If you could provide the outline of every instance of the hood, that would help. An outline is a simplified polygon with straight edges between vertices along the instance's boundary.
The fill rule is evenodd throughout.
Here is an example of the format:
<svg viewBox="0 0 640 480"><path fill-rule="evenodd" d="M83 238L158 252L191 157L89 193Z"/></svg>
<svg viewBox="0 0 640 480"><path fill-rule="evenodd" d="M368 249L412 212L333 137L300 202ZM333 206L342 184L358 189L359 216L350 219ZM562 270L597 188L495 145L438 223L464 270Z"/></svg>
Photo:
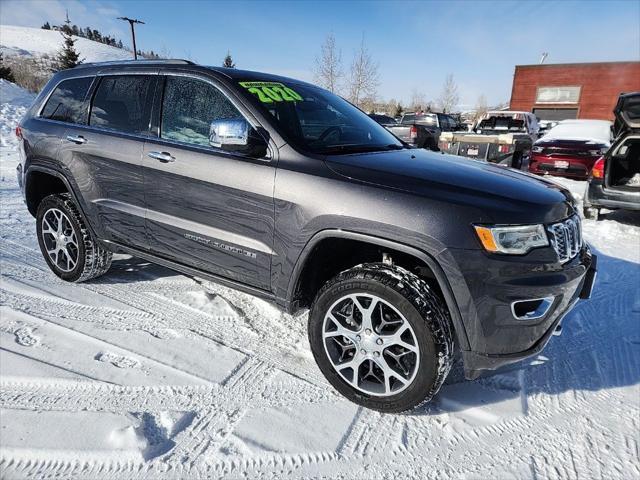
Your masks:
<svg viewBox="0 0 640 480"><path fill-rule="evenodd" d="M464 204L481 210L483 219L497 223L548 223L557 221L575 213L575 202L567 189L555 183L530 174L480 161L418 149L402 150L326 157L326 161L329 168L338 174L351 179L417 194L435 200L457 204Z"/></svg>

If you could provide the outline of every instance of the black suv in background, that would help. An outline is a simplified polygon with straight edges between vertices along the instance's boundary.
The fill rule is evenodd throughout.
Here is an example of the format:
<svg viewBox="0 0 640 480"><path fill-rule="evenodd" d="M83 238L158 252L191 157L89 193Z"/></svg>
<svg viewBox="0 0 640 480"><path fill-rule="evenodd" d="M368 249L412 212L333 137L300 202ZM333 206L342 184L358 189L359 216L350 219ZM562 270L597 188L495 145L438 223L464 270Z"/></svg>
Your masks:
<svg viewBox="0 0 640 480"><path fill-rule="evenodd" d="M640 211L640 92L621 94L614 110L616 118L614 126L615 141L603 156L595 162L588 179L588 185L584 196L583 209L585 218L598 220L601 208L631 210Z"/></svg>
<svg viewBox="0 0 640 480"><path fill-rule="evenodd" d="M331 384L348 398L366 407L393 412L407 410L433 397L448 374L455 352L460 352L467 378L540 352L560 322L577 301L590 295L597 260L582 239L580 221L572 195L555 184L488 164L406 147L379 124L339 97L305 82L256 72L199 66L183 61L142 61L85 65L55 74L18 126L21 162L17 173L28 209L35 217L41 252L52 271L65 280L78 282L97 277L108 271L113 252L125 252L187 274L210 279L266 299L290 313L309 308L309 340L318 365Z"/></svg>

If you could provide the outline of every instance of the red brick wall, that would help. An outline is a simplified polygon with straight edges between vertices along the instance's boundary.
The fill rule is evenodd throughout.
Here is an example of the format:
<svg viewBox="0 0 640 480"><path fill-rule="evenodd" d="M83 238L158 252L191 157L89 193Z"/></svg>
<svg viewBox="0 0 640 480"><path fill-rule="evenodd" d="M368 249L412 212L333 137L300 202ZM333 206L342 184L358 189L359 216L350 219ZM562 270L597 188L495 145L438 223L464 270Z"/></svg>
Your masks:
<svg viewBox="0 0 640 480"><path fill-rule="evenodd" d="M560 86L582 86L578 106L578 118L591 119L614 119L612 111L621 92L640 91L640 62L617 62L609 63L542 65L516 66L515 71L510 104L510 110L532 111L533 108L549 108L576 107L576 105L562 104L535 104L537 87Z"/></svg>

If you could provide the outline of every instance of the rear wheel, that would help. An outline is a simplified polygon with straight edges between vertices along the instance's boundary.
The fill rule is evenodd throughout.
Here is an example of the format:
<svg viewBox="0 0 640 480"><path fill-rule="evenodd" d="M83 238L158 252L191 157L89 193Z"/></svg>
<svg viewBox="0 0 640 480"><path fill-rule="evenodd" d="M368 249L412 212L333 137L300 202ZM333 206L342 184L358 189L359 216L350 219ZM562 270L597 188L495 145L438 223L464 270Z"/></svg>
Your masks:
<svg viewBox="0 0 640 480"><path fill-rule="evenodd" d="M82 282L102 275L111 267L112 253L101 247L93 238L71 196L67 193L50 195L43 200L38 207L36 218L37 222L37 233L40 249L50 269L59 277L65 280L75 282Z"/></svg>
<svg viewBox="0 0 640 480"><path fill-rule="evenodd" d="M352 401L369 408L389 412L402 412L413 408L431 399L440 388L450 368L453 352L453 345L448 313L441 300L427 283L404 269L383 264L365 264L342 273L326 284L316 297L309 318L309 339L315 359L326 378L339 392Z"/></svg>

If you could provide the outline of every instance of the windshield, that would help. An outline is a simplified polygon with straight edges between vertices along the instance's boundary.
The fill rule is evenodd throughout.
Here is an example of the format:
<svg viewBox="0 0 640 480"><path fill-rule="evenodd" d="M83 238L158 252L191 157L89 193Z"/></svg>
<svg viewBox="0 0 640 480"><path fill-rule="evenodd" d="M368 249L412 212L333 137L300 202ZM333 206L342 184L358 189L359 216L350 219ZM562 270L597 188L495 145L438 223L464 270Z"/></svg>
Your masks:
<svg viewBox="0 0 640 480"><path fill-rule="evenodd" d="M254 105L267 111L284 137L300 149L319 154L341 154L400 149L404 148L403 144L383 127L361 111L343 99L329 92L316 87L292 83L288 85L276 82L239 81L239 85Z"/></svg>

